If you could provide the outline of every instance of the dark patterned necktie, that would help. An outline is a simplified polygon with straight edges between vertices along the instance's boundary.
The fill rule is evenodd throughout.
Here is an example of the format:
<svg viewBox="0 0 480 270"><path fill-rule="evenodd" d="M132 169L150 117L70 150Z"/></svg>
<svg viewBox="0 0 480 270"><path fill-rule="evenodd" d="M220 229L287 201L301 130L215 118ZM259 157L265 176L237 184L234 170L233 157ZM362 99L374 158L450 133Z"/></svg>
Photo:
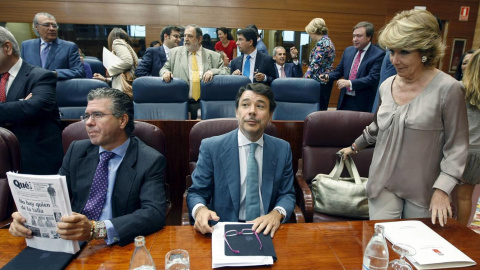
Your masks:
<svg viewBox="0 0 480 270"><path fill-rule="evenodd" d="M44 49L42 50L40 55L41 59L42 68L45 68L46 64L47 57L50 49L51 45L50 43L46 43Z"/></svg>
<svg viewBox="0 0 480 270"><path fill-rule="evenodd" d="M6 102L6 89L8 79L10 74L7 72L1 75L0 84L0 102Z"/></svg>
<svg viewBox="0 0 480 270"><path fill-rule="evenodd" d="M115 153L105 151L100 154L100 161L98 164L94 177L90 191L89 197L87 202L82 213L92 220L98 220L105 204L108 185L108 164L111 158L115 157Z"/></svg>

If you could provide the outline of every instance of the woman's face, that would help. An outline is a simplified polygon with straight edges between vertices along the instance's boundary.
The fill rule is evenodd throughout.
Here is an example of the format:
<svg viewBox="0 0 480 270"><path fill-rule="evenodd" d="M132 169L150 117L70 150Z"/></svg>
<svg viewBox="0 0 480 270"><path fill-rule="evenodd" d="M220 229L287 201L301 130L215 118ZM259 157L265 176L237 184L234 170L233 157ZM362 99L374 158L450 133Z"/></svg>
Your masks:
<svg viewBox="0 0 480 270"><path fill-rule="evenodd" d="M418 50L412 51L403 50L399 49L390 49L390 60L396 69L398 75L401 77L407 78L422 70L424 66L421 60L421 56Z"/></svg>
<svg viewBox="0 0 480 270"><path fill-rule="evenodd" d="M472 54L466 54L464 57L463 62L462 60L462 64L461 66L462 72L464 72L472 56Z"/></svg>
<svg viewBox="0 0 480 270"><path fill-rule="evenodd" d="M220 40L223 40L227 38L227 36L223 31L219 30L218 29L217 35Z"/></svg>

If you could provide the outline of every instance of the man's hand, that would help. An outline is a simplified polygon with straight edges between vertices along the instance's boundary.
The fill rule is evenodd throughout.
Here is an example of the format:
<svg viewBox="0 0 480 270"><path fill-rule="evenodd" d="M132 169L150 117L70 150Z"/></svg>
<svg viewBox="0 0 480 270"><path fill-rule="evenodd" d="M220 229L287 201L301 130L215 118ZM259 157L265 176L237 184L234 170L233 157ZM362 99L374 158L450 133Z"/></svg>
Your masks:
<svg viewBox="0 0 480 270"><path fill-rule="evenodd" d="M203 80L205 83L210 81L212 80L214 75L212 71L210 70L206 72L203 75Z"/></svg>
<svg viewBox="0 0 480 270"><path fill-rule="evenodd" d="M172 73L170 71L166 71L163 75L162 77L164 81L168 83L169 82L170 82L173 77L172 78Z"/></svg>
<svg viewBox="0 0 480 270"><path fill-rule="evenodd" d="M290 48L290 54L293 59L298 58L298 50L294 47L296 46L294 46Z"/></svg>
<svg viewBox="0 0 480 270"><path fill-rule="evenodd" d="M327 74L324 74L320 75L320 80L325 83L327 83L329 80L329 75Z"/></svg>
<svg viewBox="0 0 480 270"><path fill-rule="evenodd" d="M234 75L242 75L241 71L238 69L236 70L231 74Z"/></svg>
<svg viewBox="0 0 480 270"><path fill-rule="evenodd" d="M202 234L211 233L213 232L213 228L209 226L208 221L211 220L217 221L221 218L217 216L216 212L210 210L206 207L201 207L199 208L198 208L196 213L195 216L195 221L194 228Z"/></svg>
<svg viewBox="0 0 480 270"><path fill-rule="evenodd" d="M57 232L62 239L71 240L75 240L86 241L90 239L90 234L92 227L91 221L85 216L77 213L73 213L73 215L69 216L62 216L62 222L57 223L57 228L58 226Z"/></svg>
<svg viewBox="0 0 480 270"><path fill-rule="evenodd" d="M254 75L255 80L259 82L263 82L265 78L265 74L264 74L260 72L255 72Z"/></svg>
<svg viewBox="0 0 480 270"><path fill-rule="evenodd" d="M337 87L340 89L348 87L350 87L350 81L348 80L343 79L339 79L337 82Z"/></svg>
<svg viewBox="0 0 480 270"><path fill-rule="evenodd" d="M432 213L431 220L434 225L437 217L438 216L439 223L442 227L447 224L447 217L448 217L452 218L453 214L452 213L452 209L450 203L449 196L444 191L437 189L433 193L430 205L430 209L429 209Z"/></svg>
<svg viewBox="0 0 480 270"><path fill-rule="evenodd" d="M14 212L12 215L13 221L10 225L9 231L13 236L22 237L30 239L34 236L32 236L32 231L28 229L22 224L26 222L26 219L22 216L21 216L19 212Z"/></svg>
<svg viewBox="0 0 480 270"><path fill-rule="evenodd" d="M283 217L278 211L274 210L272 210L269 214L262 216L259 217L252 221L247 221L247 223L254 223L253 227L252 225L252 230L254 230L258 233L261 233L263 230L263 234L266 235L271 231L270 235L272 239L273 238L275 234L275 233L279 227L283 218Z"/></svg>
<svg viewBox="0 0 480 270"><path fill-rule="evenodd" d="M27 100L33 97L33 94L31 93L30 92L27 96L27 98L26 96L24 100Z"/></svg>

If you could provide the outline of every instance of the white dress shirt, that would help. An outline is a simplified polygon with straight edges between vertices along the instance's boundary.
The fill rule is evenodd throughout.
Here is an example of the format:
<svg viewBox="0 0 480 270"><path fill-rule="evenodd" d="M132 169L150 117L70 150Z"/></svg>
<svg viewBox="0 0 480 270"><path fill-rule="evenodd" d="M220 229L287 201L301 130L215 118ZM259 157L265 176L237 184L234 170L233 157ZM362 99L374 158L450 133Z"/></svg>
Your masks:
<svg viewBox="0 0 480 270"><path fill-rule="evenodd" d="M257 53L257 49L256 49L250 54L250 69L249 78L251 82L253 82L255 67L255 61ZM245 63L248 55L246 54L243 55L243 60L242 71L244 71ZM243 72L242 73L243 75Z"/></svg>
<svg viewBox="0 0 480 270"><path fill-rule="evenodd" d="M171 59L170 58L169 51L170 53L170 48L168 48L165 44L161 45L163 46L166 56L167 60Z"/></svg>
<svg viewBox="0 0 480 270"><path fill-rule="evenodd" d="M6 84L6 90L5 88L6 95L7 97L9 89L13 82L15 78L16 78L21 67L23 62L22 58L18 58L20 59L12 66L8 72L10 74Z"/></svg>

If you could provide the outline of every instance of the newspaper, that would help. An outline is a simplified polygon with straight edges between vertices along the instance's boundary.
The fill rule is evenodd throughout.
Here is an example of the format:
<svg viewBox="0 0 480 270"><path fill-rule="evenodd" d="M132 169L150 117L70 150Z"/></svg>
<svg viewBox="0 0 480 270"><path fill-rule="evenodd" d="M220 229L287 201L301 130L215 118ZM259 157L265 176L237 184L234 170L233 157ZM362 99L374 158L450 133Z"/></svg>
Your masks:
<svg viewBox="0 0 480 270"><path fill-rule="evenodd" d="M61 239L56 232L57 228L57 222L60 222L62 216L72 215L70 201L65 176L55 175L36 175L20 174L8 172L7 175L10 188L16 205L19 212L26 220L25 226L31 230L33 234L33 239L26 239L27 245L31 247L43 250L75 254L79 249L78 241L67 240Z"/></svg>

